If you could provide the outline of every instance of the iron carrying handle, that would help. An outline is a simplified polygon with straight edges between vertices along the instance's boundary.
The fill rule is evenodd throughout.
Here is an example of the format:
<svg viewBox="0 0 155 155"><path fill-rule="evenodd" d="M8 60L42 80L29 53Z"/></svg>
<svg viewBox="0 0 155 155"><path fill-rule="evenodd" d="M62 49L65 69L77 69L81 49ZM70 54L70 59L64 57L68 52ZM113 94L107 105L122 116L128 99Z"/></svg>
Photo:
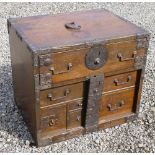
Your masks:
<svg viewBox="0 0 155 155"><path fill-rule="evenodd" d="M70 71L71 71L73 65L71 64L73 63L68 63L67 66L66 70L60 71L55 71L55 68L54 67L50 67L50 69L48 70L52 71L53 76L54 75L66 73Z"/></svg>
<svg viewBox="0 0 155 155"><path fill-rule="evenodd" d="M81 25L76 24L75 22L70 22L72 23L66 23L65 26L67 29L80 30L81 29Z"/></svg>
<svg viewBox="0 0 155 155"><path fill-rule="evenodd" d="M121 62L125 61L134 60L136 56L137 52L138 51L134 51L131 58L124 58L122 54L123 53L118 53L117 55L119 59Z"/></svg>
<svg viewBox="0 0 155 155"><path fill-rule="evenodd" d="M122 109L122 107L125 103L124 100L121 101L114 105L116 106L112 107L112 104L108 104L107 107L109 110L110 111L116 111L120 109L121 107Z"/></svg>
<svg viewBox="0 0 155 155"><path fill-rule="evenodd" d="M118 79L114 79L114 82L116 86L127 84L132 80L130 79L132 79L130 75L127 77L127 81L119 81Z"/></svg>
<svg viewBox="0 0 155 155"><path fill-rule="evenodd" d="M54 101L59 100L65 98L69 95L70 92L69 89L66 89L64 92L64 96L58 97L57 98L53 97L52 93L48 93L47 97L51 100L49 101Z"/></svg>

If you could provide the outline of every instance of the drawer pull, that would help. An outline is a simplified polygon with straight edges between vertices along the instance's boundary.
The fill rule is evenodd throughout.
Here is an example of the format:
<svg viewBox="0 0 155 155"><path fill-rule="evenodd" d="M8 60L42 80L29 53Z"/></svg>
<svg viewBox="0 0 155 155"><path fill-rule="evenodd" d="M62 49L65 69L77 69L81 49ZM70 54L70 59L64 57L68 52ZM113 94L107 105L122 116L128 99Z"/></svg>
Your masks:
<svg viewBox="0 0 155 155"><path fill-rule="evenodd" d="M118 103L114 105L116 106L114 107L113 109L112 104L108 104L107 106L110 112L111 111L115 111L121 109L119 108L123 108L121 107L125 104L123 100Z"/></svg>
<svg viewBox="0 0 155 155"><path fill-rule="evenodd" d="M77 116L77 121L80 121L81 117L79 116Z"/></svg>
<svg viewBox="0 0 155 155"><path fill-rule="evenodd" d="M134 51L131 58L124 58L122 55L122 53L118 53L118 55L117 55L119 59L121 62L124 61L134 60L136 56L137 52L138 51Z"/></svg>
<svg viewBox="0 0 155 155"><path fill-rule="evenodd" d="M56 123L57 119L51 119L49 123L49 126L54 126Z"/></svg>
<svg viewBox="0 0 155 155"><path fill-rule="evenodd" d="M124 82L123 80L123 82L118 80L119 79L114 79L114 82L116 86L127 84L132 80L130 79L132 79L130 75L127 77L127 81Z"/></svg>
<svg viewBox="0 0 155 155"><path fill-rule="evenodd" d="M82 103L78 103L78 106L81 107L82 105Z"/></svg>
<svg viewBox="0 0 155 155"><path fill-rule="evenodd" d="M49 101L55 101L61 99L66 98L70 92L67 88L64 92L64 96L59 97L55 98L53 97L52 93L48 93L47 97L51 100Z"/></svg>
<svg viewBox="0 0 155 155"><path fill-rule="evenodd" d="M52 71L53 76L54 75L66 73L70 71L71 71L73 65L71 64L73 63L68 63L67 65L67 69L62 71L55 71L55 68L54 67L50 67L50 69L48 70Z"/></svg>

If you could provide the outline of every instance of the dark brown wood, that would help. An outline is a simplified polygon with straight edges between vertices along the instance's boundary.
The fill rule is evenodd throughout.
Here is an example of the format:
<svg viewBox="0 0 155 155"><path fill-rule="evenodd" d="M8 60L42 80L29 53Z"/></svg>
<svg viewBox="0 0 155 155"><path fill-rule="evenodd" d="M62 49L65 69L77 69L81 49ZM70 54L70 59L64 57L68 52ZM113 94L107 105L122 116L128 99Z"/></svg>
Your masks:
<svg viewBox="0 0 155 155"><path fill-rule="evenodd" d="M27 48L26 49L26 45L21 42L18 37L16 33L16 30L12 28L12 29L9 30L10 35L9 36L10 41L11 59L12 70L13 76L14 96L15 101L18 106L22 111L24 117L28 126L29 127L34 138L37 139L37 135L36 130L37 130L36 119L36 112L35 95L35 91L33 69L33 59L31 54Z"/></svg>
<svg viewBox="0 0 155 155"><path fill-rule="evenodd" d="M76 137L86 133L107 128L134 120L137 117L139 109L146 58L149 40L149 33L143 29L121 18L106 10L91 10L65 14L36 16L12 19L8 19L8 30L9 34L13 80L14 94L17 105L21 108L25 120L32 134L37 146L42 146ZM97 80L100 76L105 77L101 80Z"/></svg>

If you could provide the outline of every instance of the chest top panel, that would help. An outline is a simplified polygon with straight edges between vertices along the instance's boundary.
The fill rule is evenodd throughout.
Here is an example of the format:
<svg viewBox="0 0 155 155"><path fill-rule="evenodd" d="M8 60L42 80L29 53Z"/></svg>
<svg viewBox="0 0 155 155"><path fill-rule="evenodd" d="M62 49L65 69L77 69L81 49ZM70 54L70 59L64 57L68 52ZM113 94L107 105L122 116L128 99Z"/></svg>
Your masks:
<svg viewBox="0 0 155 155"><path fill-rule="evenodd" d="M18 33L26 42L33 51L43 50L61 47L77 45L79 44L83 44L87 42L91 42L95 40L108 40L127 37L144 34L146 33L146 31L127 21L121 18L106 10L98 10L84 11L65 14L51 15L34 16L21 18L11 19L8 20L15 28Z"/></svg>

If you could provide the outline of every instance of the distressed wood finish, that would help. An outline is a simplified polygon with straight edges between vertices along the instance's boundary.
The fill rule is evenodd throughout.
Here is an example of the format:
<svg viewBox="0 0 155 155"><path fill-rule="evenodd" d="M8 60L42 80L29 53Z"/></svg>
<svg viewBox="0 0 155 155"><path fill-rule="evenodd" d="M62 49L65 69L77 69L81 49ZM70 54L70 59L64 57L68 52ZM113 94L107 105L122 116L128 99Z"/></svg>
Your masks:
<svg viewBox="0 0 155 155"><path fill-rule="evenodd" d="M42 146L76 137L87 133L111 127L134 120L137 117L139 109L147 52L149 41L149 33L143 29L136 26L128 21L121 18L106 10L91 10L65 14L37 16L13 19L8 19L8 28L10 44L12 70L15 101L22 111L25 120L35 141L37 146Z"/></svg>

